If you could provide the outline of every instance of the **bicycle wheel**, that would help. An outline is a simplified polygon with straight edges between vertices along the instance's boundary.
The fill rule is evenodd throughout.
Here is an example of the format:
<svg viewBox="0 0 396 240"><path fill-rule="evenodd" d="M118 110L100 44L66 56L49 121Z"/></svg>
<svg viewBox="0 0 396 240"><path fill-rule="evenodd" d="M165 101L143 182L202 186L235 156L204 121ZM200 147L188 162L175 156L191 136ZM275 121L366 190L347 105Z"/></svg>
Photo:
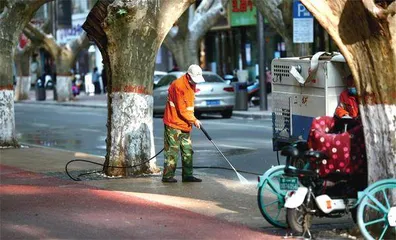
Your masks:
<svg viewBox="0 0 396 240"><path fill-rule="evenodd" d="M257 198L260 211L264 218L272 225L276 227L283 228L289 228L286 220L286 210L284 207L285 200L284 202L286 191L280 189L279 179L284 173L284 168L279 168L270 173L269 175L264 181L262 185L258 188L258 196ZM271 171L272 169L268 170Z"/></svg>
<svg viewBox="0 0 396 240"><path fill-rule="evenodd" d="M395 212L396 206L396 199L393 199L393 202L390 201L392 195L396 197L396 180L382 180L380 184L369 189L364 191L364 195L358 207L357 216L358 225L363 236L367 239L396 239L396 228L395 223L391 223L388 217L388 215L392 207L392 211Z"/></svg>

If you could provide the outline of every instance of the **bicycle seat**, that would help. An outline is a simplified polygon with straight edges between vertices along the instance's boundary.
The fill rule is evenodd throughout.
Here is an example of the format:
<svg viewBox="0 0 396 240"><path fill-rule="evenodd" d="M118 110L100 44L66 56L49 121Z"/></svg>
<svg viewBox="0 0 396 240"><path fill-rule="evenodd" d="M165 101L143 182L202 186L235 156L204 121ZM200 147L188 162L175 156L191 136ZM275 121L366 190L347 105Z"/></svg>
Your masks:
<svg viewBox="0 0 396 240"><path fill-rule="evenodd" d="M328 157L324 152L318 151L306 151L304 155L307 158L313 158L318 160L327 159Z"/></svg>
<svg viewBox="0 0 396 240"><path fill-rule="evenodd" d="M293 143L293 146L294 144L299 151L304 151L308 150L308 144L306 140L298 140Z"/></svg>
<svg viewBox="0 0 396 240"><path fill-rule="evenodd" d="M291 157L295 157L299 156L299 150L297 148L290 145L283 147L281 151L281 155L284 156Z"/></svg>

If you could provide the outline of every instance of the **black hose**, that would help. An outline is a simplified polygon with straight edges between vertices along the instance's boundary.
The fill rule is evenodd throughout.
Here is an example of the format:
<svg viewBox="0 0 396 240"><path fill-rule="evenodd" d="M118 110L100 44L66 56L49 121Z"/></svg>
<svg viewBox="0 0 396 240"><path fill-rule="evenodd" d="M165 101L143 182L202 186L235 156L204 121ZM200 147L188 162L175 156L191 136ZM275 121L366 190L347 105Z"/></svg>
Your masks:
<svg viewBox="0 0 396 240"><path fill-rule="evenodd" d="M65 166L65 171L66 173L72 180L76 181L80 181L82 180L78 177L85 175L96 173L103 173L103 170L99 171L95 171L93 172L80 174L77 178L74 178L69 174L68 169L67 170L69 164L73 162L85 162L90 163L104 167L104 164L102 164L95 162L83 159L76 159L69 161ZM160 154L164 149L163 147L161 150L152 157L149 159L143 162L136 165L124 167L113 166L109 166L107 167L117 168L121 168L123 169L136 167L144 164L148 162Z"/></svg>

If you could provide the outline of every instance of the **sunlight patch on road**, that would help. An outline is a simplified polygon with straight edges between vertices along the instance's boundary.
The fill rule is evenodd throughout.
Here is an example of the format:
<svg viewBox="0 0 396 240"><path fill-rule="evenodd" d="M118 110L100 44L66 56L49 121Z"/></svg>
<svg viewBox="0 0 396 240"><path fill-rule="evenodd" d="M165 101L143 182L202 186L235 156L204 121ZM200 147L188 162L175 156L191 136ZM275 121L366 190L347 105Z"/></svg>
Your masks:
<svg viewBox="0 0 396 240"><path fill-rule="evenodd" d="M82 128L78 129L81 131L88 132L103 132L101 130L97 129Z"/></svg>
<svg viewBox="0 0 396 240"><path fill-rule="evenodd" d="M138 197L152 202L156 202L170 206L177 207L177 208L186 209L190 211L195 212L209 216L215 217L219 214L234 213L238 213L228 209L220 207L222 204L218 202L214 201L210 201L190 198L174 196L159 194L143 193L135 192L119 192L121 193Z"/></svg>

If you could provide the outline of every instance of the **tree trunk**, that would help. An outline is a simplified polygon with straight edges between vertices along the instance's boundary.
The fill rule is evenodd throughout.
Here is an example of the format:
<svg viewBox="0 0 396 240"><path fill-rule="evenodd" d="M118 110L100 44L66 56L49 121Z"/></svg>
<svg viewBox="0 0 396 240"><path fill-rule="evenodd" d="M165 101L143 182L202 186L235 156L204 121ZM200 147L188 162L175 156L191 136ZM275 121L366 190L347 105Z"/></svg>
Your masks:
<svg viewBox="0 0 396 240"><path fill-rule="evenodd" d="M177 64L181 70L187 70L191 64L199 64L199 43L212 26L214 26L220 17L225 15L227 11L225 6L227 6L229 0L203 0L196 10L192 5L189 10L184 12L177 23L177 30L169 32L164 42L166 46L172 53L176 60Z"/></svg>
<svg viewBox="0 0 396 240"><path fill-rule="evenodd" d="M12 79L12 51L13 46L11 42L5 41L2 39L0 39L0 45L4 47L0 51L0 111L0 146L8 146L17 147L18 145L16 138L15 129L14 106L14 95Z"/></svg>
<svg viewBox="0 0 396 240"><path fill-rule="evenodd" d="M332 37L344 56L352 72L358 89L360 113L363 121L368 162L368 181L372 183L381 179L396 178L396 52L396 15L389 15L385 18L381 18L373 12L373 7L366 8L361 1L336 0L330 1L300 0ZM393 201L396 201L396 195L393 191Z"/></svg>
<svg viewBox="0 0 396 240"><path fill-rule="evenodd" d="M103 57L109 84L108 113L108 135L106 140L107 146L107 152L104 170L108 176L125 176L146 173L159 172L154 160L149 163L141 164L155 154L154 147L152 114L153 110L153 75L155 64L155 56L166 34L177 19L193 1L169 0L160 2L155 0L143 0L138 2L122 1L112 1L99 1L90 12L83 28L96 43L101 51ZM113 168L115 167L129 167L127 168ZM131 168L135 165L139 166Z"/></svg>
<svg viewBox="0 0 396 240"><path fill-rule="evenodd" d="M22 32L22 30L29 21L40 6L45 3L51 0L36 0L28 1L16 0L14 1L10 1L5 4L0 5L0 67L0 146L18 146L16 138L15 129L14 103L13 80L12 68L13 60L13 56L16 48L17 40Z"/></svg>
<svg viewBox="0 0 396 240"><path fill-rule="evenodd" d="M15 57L16 69L16 82L15 97L15 101L25 100L29 99L29 93L31 85L30 63L30 57L32 53L32 51L31 51L27 49L18 51ZM30 46L26 46L26 48L28 47Z"/></svg>
<svg viewBox="0 0 396 240"><path fill-rule="evenodd" d="M199 64L198 47L198 40L192 39L187 39L184 41L177 41L176 44L171 44L167 45L168 49L172 52L179 67L181 71L186 71L191 64Z"/></svg>
<svg viewBox="0 0 396 240"><path fill-rule="evenodd" d="M73 97L72 90L72 81L73 77L71 71L74 65L74 61L72 58L71 52L69 51L61 51L62 52L53 57L57 58L56 59L55 64L56 62L56 87L57 101L60 102L70 101Z"/></svg>

